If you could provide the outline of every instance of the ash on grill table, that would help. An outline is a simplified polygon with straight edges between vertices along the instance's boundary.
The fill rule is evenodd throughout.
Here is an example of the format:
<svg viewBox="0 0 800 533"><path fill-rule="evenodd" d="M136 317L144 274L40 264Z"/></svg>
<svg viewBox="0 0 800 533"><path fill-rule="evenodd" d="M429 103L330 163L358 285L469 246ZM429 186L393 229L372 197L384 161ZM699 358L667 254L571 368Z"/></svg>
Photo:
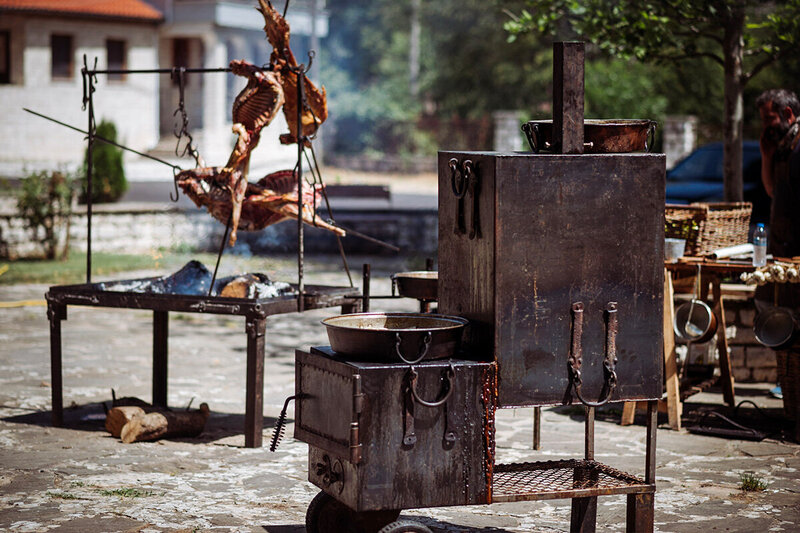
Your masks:
<svg viewBox="0 0 800 533"><path fill-rule="evenodd" d="M169 294L206 296L213 277L208 268L196 260L192 260L179 270L171 275L155 278L98 283L98 289L106 291L142 293L147 294ZM249 273L222 278L216 281L211 296L217 296L254 299L275 297L295 293L294 289L286 282L272 281L266 274L258 273Z"/></svg>

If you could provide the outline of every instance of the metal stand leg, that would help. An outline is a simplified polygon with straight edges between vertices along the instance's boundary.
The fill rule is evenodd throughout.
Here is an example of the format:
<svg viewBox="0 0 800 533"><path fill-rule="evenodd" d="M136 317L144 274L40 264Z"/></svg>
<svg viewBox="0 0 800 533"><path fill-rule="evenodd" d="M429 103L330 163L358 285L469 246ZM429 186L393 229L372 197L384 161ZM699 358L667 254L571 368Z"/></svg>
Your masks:
<svg viewBox="0 0 800 533"><path fill-rule="evenodd" d="M246 400L245 426L244 430L245 438L245 447L252 448L262 447L263 413L263 384L265 344L266 318L248 317L246 324L247 339Z"/></svg>
<svg viewBox="0 0 800 533"><path fill-rule="evenodd" d="M655 486L656 478L656 444L657 428L658 400L649 400L647 404L646 455L645 476L645 482Z"/></svg>
<svg viewBox="0 0 800 533"><path fill-rule="evenodd" d="M629 494L627 498L626 533L652 533L654 529L654 493L646 493L642 494ZM657 414L658 400L649 400L647 408L646 461L645 470L645 482L655 487L656 449Z"/></svg>
<svg viewBox="0 0 800 533"><path fill-rule="evenodd" d="M168 356L168 311L154 311L153 320L153 372L152 395L154 405L166 407L167 403Z"/></svg>
<svg viewBox="0 0 800 533"><path fill-rule="evenodd" d="M570 533L594 533L596 529L597 497L588 497L586 498L573 498L571 506L571 516Z"/></svg>
<svg viewBox="0 0 800 533"><path fill-rule="evenodd" d="M571 516L571 524L570 531L573 533L594 533L596 529L597 501L597 497L575 498L572 499ZM595 408L586 406L585 411L585 460L594 460L594 430ZM579 472L575 471L575 475L581 477Z"/></svg>
<svg viewBox="0 0 800 533"><path fill-rule="evenodd" d="M645 494L629 494L627 497L627 508L626 533L652 533L654 530L654 493L647 493Z"/></svg>
<svg viewBox="0 0 800 533"><path fill-rule="evenodd" d="M67 320L66 306L48 302L48 307L47 314L50 324L51 371L52 415L52 424L56 427L63 427L63 400L62 377L62 353L61 330L61 320Z"/></svg>
<svg viewBox="0 0 800 533"><path fill-rule="evenodd" d="M533 450L541 450L541 407L533 407Z"/></svg>
<svg viewBox="0 0 800 533"><path fill-rule="evenodd" d="M362 309L364 313L369 312L370 306L370 296L371 288L370 290L371 278L371 265L368 263L363 264L362 279L362 284L363 302Z"/></svg>

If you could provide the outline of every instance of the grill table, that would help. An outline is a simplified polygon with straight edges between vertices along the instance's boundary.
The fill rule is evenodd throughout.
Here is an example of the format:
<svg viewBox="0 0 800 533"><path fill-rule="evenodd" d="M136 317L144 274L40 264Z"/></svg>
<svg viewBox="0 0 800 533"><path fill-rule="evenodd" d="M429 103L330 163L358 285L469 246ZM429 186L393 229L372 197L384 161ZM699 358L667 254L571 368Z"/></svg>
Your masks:
<svg viewBox="0 0 800 533"><path fill-rule="evenodd" d="M244 316L247 339L245 446L251 448L261 447L263 423L263 377L265 346L266 318L273 315L296 312L298 308L298 294L291 294L272 298L250 299L171 294L154 294L103 290L100 283L52 286L45 296L48 307L47 314L50 324L52 399L52 424L58 427L64 426L63 405L61 321L66 320L68 305L145 310L153 310L153 367L152 404L167 407L168 343L168 313L173 312ZM359 309L360 299L355 288L314 285L306 285L303 296L303 310L341 306L343 313L355 312ZM154 280L159 278L147 278L139 280L126 280L114 283L124 283Z"/></svg>

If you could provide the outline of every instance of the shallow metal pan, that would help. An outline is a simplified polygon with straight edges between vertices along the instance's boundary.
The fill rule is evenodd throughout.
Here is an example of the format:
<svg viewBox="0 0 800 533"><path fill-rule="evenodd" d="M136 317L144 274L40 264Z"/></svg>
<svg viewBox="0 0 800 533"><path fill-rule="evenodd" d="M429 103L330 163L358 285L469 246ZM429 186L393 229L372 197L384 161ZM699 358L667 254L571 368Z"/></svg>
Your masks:
<svg viewBox="0 0 800 533"><path fill-rule="evenodd" d="M438 292L438 271L411 271L392 274L391 278L397 289L397 293L401 296L411 298L427 301L436 301Z"/></svg>
<svg viewBox="0 0 800 533"><path fill-rule="evenodd" d="M321 321L326 327L331 348L342 356L363 361L416 363L422 360L440 359L452 357L458 349L467 320L456 316L416 313L358 313L330 317Z"/></svg>

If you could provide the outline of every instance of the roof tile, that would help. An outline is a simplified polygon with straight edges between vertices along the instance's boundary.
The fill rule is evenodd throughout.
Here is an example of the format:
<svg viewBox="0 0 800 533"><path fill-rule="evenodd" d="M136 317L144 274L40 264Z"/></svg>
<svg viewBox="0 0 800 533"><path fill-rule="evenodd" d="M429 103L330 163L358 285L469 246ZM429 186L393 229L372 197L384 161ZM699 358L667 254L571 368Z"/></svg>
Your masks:
<svg viewBox="0 0 800 533"><path fill-rule="evenodd" d="M163 19L163 15L159 11L142 0L0 0L0 11L8 11L33 12L52 14L64 14L96 16L114 18L137 19L152 21L158 21Z"/></svg>

